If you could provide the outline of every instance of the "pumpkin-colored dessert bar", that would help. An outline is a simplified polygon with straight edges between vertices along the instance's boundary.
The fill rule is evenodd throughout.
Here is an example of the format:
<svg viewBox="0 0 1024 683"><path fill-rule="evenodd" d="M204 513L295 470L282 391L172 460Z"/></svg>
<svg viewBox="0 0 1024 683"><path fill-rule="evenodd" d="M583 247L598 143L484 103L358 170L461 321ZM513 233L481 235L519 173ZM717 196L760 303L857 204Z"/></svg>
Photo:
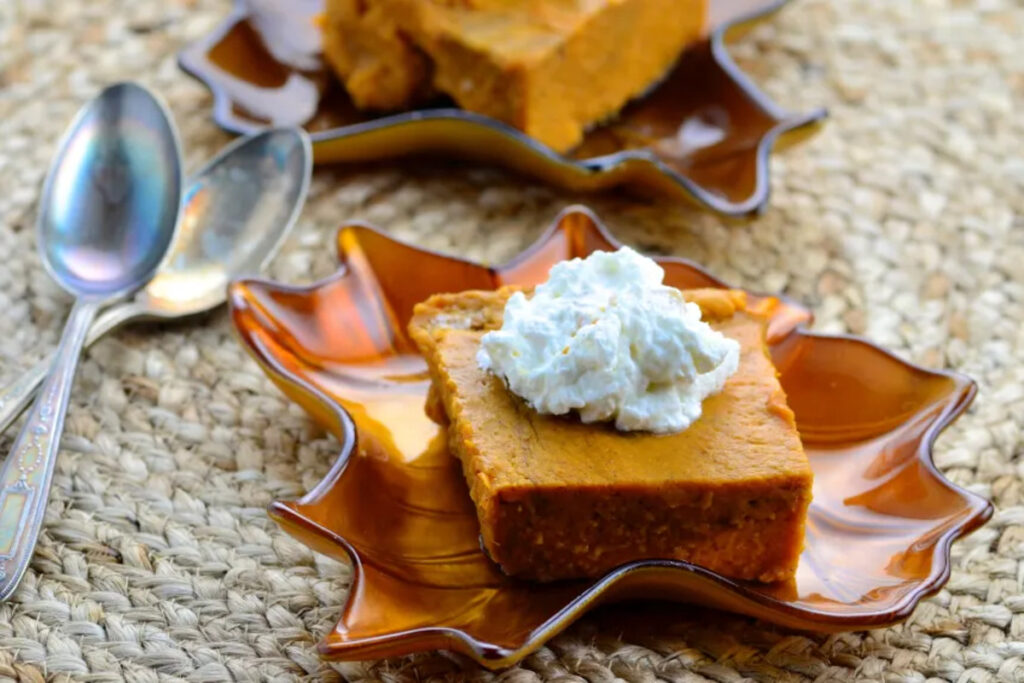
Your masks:
<svg viewBox="0 0 1024 683"><path fill-rule="evenodd" d="M504 121L561 152L577 145L587 127L613 115L629 100L643 93L669 70L685 47L702 35L706 20L706 0L372 0L327 0L324 19L324 55L359 108L381 110L412 109L442 91L461 107Z"/></svg>
<svg viewBox="0 0 1024 683"><path fill-rule="evenodd" d="M705 399L702 416L682 432L665 435L618 431L606 424L584 424L574 416L540 415L508 390L501 379L479 368L477 354L483 334L501 326L505 304L512 289L437 295L418 305L408 329L427 360L434 385L432 393L448 422L451 451L460 459L479 518L483 547L508 575L543 581L598 576L626 562L656 558L685 560L730 577L768 582L792 578L801 552L806 512L811 498L812 473L765 342L765 319L745 309L743 293L726 290L691 290L683 294L701 307L704 321L742 346L739 368L720 393Z"/></svg>

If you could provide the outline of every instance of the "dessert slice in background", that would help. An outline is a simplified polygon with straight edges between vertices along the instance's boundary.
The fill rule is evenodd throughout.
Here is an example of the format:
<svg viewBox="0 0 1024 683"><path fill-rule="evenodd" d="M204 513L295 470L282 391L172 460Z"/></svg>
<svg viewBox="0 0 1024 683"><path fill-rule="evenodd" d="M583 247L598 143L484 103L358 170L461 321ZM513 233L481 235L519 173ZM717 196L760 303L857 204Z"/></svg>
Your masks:
<svg viewBox="0 0 1024 683"><path fill-rule="evenodd" d="M765 319L745 310L743 293L724 290L684 291L685 298L698 304L711 327L740 343L740 364L721 392L704 400L701 417L680 433L662 435L619 431L607 424L584 424L575 416L541 415L508 390L500 378L480 368L477 358L482 335L501 326L505 305L513 289L436 295L417 307L409 329L431 368L435 396L448 420L451 448L461 462L478 513L484 548L509 575L538 580L596 577L628 561L659 558L685 560L730 577L768 582L792 578L801 552L806 511L811 498L812 473L764 341Z"/></svg>
<svg viewBox="0 0 1024 683"><path fill-rule="evenodd" d="M326 0L323 28L323 53L326 61L343 82L354 104L361 109L387 111L413 107L437 95L431 83L432 69L427 57L400 30L396 20L395 9L390 1L342 0Z"/></svg>
<svg viewBox="0 0 1024 683"><path fill-rule="evenodd" d="M324 52L358 107L378 109L411 108L437 90L451 96L461 107L504 121L561 152L577 144L588 126L615 115L627 101L643 93L668 72L686 45L699 38L706 22L706 0L374 0L329 0L326 7Z"/></svg>

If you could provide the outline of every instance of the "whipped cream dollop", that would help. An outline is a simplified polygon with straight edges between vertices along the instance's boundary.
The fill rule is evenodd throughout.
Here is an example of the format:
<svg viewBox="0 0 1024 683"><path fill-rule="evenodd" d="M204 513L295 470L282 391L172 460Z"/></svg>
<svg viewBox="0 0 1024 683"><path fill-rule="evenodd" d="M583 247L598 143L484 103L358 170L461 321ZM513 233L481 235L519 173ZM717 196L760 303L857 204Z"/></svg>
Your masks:
<svg viewBox="0 0 1024 683"><path fill-rule="evenodd" d="M560 415L576 410L583 422L614 421L617 429L666 433L682 431L700 417L703 399L720 391L739 365L739 344L702 322L700 307L685 300L678 289L663 285L664 271L657 263L624 246L616 252L596 252L585 258L559 263L552 268L547 282L536 287L531 298L518 291L507 300L502 327L484 335L476 358L481 368L502 377L509 389L540 413Z"/></svg>

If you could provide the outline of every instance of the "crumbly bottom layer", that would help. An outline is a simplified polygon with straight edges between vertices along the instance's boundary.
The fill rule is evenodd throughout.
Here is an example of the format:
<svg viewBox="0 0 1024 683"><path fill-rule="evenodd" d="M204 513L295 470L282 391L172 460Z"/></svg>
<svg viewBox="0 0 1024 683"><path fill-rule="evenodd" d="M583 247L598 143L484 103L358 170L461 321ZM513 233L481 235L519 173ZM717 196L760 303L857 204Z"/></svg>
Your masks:
<svg viewBox="0 0 1024 683"><path fill-rule="evenodd" d="M641 559L672 559L690 562L732 578L771 582L793 577L803 543L803 523L810 496L797 489L783 490L756 496L702 494L689 503L655 496L617 492L534 492L520 499L485 501L482 506L491 516L483 525L485 548L508 575L540 581L575 578L596 578L623 564Z"/></svg>

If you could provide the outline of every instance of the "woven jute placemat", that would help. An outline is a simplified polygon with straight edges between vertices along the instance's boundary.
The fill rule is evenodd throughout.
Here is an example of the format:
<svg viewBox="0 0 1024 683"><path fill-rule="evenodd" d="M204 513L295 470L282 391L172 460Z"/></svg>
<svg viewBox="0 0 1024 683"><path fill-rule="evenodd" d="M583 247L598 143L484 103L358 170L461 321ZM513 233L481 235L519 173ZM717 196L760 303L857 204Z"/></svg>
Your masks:
<svg viewBox="0 0 1024 683"><path fill-rule="evenodd" d="M795 633L735 616L671 604L639 620L625 607L587 617L514 669L493 675L444 652L380 662L329 664L319 661L314 644L339 615L351 577L347 567L314 554L279 531L263 511L272 498L297 496L319 481L338 447L271 386L236 343L223 310L185 324L141 326L116 333L88 351L78 377L46 522L32 567L12 600L0 606L0 677L29 681L66 677L89 681L384 680L467 677L480 680L776 681L1024 681L1024 507L1022 503L1024 390L1024 8L1018 0L798 0L734 49L744 67L780 102L795 109L827 104L833 116L821 136L774 159L771 210L750 225L728 225L713 217L621 196L574 197L495 170L458 164L420 162L317 170L309 206L268 275L297 283L333 271L332 231L343 219L367 219L402 239L476 258L503 260L524 247L568 202L583 201L594 207L621 239L640 248L696 258L728 281L767 291L782 291L815 307L819 331L859 333L920 364L961 369L980 381L976 404L938 442L936 462L952 480L993 499L998 510L991 523L955 546L950 583L897 628L837 635ZM79 105L109 81L136 78L164 94L180 125L191 169L229 139L210 123L210 96L175 67L175 50L205 32L230 9L228 0L121 0L108 2L0 1L0 381L7 381L53 346L69 301L42 271L33 242L35 200L57 138Z"/></svg>

